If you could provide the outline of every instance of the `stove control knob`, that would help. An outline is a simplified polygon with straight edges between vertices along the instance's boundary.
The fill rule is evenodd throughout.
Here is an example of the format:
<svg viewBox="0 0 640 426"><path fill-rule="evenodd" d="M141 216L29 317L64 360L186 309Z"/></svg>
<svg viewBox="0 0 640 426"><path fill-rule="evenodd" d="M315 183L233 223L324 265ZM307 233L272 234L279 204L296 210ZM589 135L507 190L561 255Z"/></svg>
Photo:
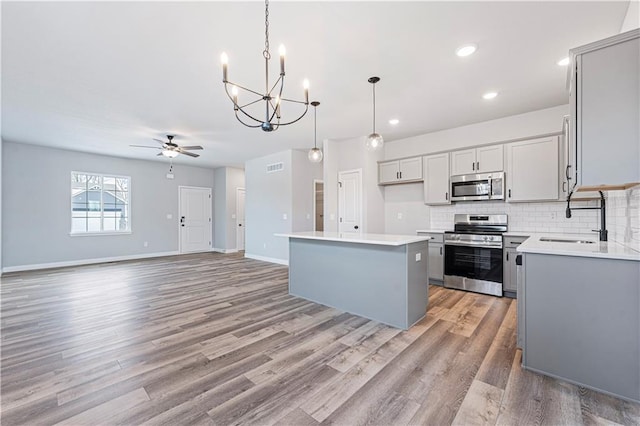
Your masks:
<svg viewBox="0 0 640 426"><path fill-rule="evenodd" d="M487 242L488 240L489 242L489 237L488 236L484 236L483 239L483 241Z"/></svg>

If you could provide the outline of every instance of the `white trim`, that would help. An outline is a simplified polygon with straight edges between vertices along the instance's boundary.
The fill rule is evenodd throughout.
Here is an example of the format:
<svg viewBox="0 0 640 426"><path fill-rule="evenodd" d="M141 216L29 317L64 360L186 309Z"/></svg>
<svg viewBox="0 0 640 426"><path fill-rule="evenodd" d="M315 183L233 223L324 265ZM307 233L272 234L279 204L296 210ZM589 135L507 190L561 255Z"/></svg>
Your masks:
<svg viewBox="0 0 640 426"><path fill-rule="evenodd" d="M228 249L216 248L212 248L211 251L225 254L236 253L239 251L236 249Z"/></svg>
<svg viewBox="0 0 640 426"><path fill-rule="evenodd" d="M245 205L243 208L243 216L242 220L243 226L245 225L246 209L246 189L243 187L236 187L236 203L235 214L236 218L235 222L236 252L238 251L240 246L239 242L238 221L239 216L238 213L239 207L238 209L239 203L238 204L239 197L239 193L243 191L245 198ZM245 241L243 241L243 246L242 250L246 249L246 232L245 235Z"/></svg>
<svg viewBox="0 0 640 426"><path fill-rule="evenodd" d="M341 183L341 175L344 174L354 173L358 172L359 182L359 196L360 222L359 229L354 233L364 233L365 231L364 191L363 171L362 167L357 169L344 170L338 171L337 179L339 187L338 190L338 205L337 203L338 211L338 224L338 232L341 232L341 223L340 219L341 215L340 195Z"/></svg>
<svg viewBox="0 0 640 426"><path fill-rule="evenodd" d="M162 252L139 254L135 255L119 256L100 258L86 259L67 261L56 262L37 264L22 265L6 267L1 268L3 273L35 270L56 268L94 264L130 260L179 255L179 251L172 251L168 252Z"/></svg>
<svg viewBox="0 0 640 426"><path fill-rule="evenodd" d="M290 261L277 258L268 257L256 255L245 253L245 258L248 258L256 260L262 261L279 264L287 266L288 266Z"/></svg>
<svg viewBox="0 0 640 426"><path fill-rule="evenodd" d="M316 223L317 205L316 206L317 199L316 188L316 184L321 183L323 186L323 207L324 205L324 180L320 179L313 179L313 188L312 192L313 196L312 203L313 210L312 225L313 231L317 231L316 227ZM323 231L324 229L324 216L323 218Z"/></svg>
<svg viewBox="0 0 640 426"><path fill-rule="evenodd" d="M131 235L133 231L116 231L114 232L110 231L108 232L70 232L69 235L73 237L80 236L86 237L97 236L104 236L125 235Z"/></svg>

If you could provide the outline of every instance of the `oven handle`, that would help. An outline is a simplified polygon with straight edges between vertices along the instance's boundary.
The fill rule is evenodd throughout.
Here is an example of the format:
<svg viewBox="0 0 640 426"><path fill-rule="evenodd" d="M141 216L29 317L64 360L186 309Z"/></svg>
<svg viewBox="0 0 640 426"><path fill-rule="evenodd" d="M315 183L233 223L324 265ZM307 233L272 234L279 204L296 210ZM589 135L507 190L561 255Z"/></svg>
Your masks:
<svg viewBox="0 0 640 426"><path fill-rule="evenodd" d="M495 248L502 249L503 245L500 243L484 242L454 241L449 240L444 242L445 245L459 246L480 247Z"/></svg>

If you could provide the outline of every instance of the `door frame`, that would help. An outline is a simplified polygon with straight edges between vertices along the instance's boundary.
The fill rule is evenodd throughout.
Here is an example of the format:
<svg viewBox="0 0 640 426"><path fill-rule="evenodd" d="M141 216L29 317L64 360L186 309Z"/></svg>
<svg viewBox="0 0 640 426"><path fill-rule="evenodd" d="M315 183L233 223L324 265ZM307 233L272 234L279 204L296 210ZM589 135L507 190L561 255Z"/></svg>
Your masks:
<svg viewBox="0 0 640 426"><path fill-rule="evenodd" d="M238 212L239 208L238 207L239 203L238 202L239 198L238 195L240 191L244 192L245 198L245 202L243 218L243 222L246 226L246 187L236 187L236 199L235 214L236 218L235 223L236 248L236 250L240 251L238 240L239 240L238 225ZM244 233L245 237L245 241L243 245L244 246L246 245L246 227L245 225ZM244 248L241 250L245 250L245 246Z"/></svg>
<svg viewBox="0 0 640 426"><path fill-rule="evenodd" d="M208 229L209 229L208 233L210 240L209 249L204 251L213 251L213 235L212 231L213 205L212 207L213 193L212 188L206 187L202 187L179 185L178 188L178 220L177 224L178 230L178 250L180 254L195 253L193 252L183 252L182 241L182 232L180 224L182 195L181 194L182 189L200 189L209 191L209 200L210 198L209 207L210 217Z"/></svg>
<svg viewBox="0 0 640 426"><path fill-rule="evenodd" d="M340 219L341 215L340 214L340 193L339 195L341 184L340 179L340 175L344 173L349 173L358 172L359 176L360 183L359 187L360 195L359 199L360 219L361 225L357 231L357 232L361 233L365 233L364 224L365 224L364 217L364 205L363 198L364 200L363 187L363 171L362 167L357 169L343 170L338 171L337 181L338 183L338 227L338 233L340 233L341 225Z"/></svg>
<svg viewBox="0 0 640 426"><path fill-rule="evenodd" d="M313 217L312 215L313 221L313 230L315 233L316 229L316 216L317 212L316 199L316 184L319 183L323 184L323 208L324 206L324 180L322 179L313 179L313 185L312 190L313 198L312 202L313 212ZM324 227L324 215L323 217L323 229Z"/></svg>

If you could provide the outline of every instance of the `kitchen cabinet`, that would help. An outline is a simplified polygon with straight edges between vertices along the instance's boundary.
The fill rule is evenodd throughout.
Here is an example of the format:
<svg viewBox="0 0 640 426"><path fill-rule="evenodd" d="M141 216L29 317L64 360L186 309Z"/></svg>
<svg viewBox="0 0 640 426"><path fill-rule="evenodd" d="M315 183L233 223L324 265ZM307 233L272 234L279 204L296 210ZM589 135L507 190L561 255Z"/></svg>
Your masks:
<svg viewBox="0 0 640 426"><path fill-rule="evenodd" d="M477 148L451 152L451 176L479 173L503 171L504 167L503 157L504 157L503 145L491 145Z"/></svg>
<svg viewBox="0 0 640 426"><path fill-rule="evenodd" d="M432 205L447 204L451 204L449 193L449 153L444 153L423 157L424 196L425 204Z"/></svg>
<svg viewBox="0 0 640 426"><path fill-rule="evenodd" d="M503 269L503 290L507 296L515 296L517 293L517 272L516 257L518 253L516 250L519 245L525 241L529 237L512 236L504 237L504 247L503 254L504 258Z"/></svg>
<svg viewBox="0 0 640 426"><path fill-rule="evenodd" d="M518 305L522 304L525 309L518 309L518 328L523 325L522 346L523 351L522 366L527 369L640 403L640 303L640 272L639 261L523 252L522 293L518 293Z"/></svg>
<svg viewBox="0 0 640 426"><path fill-rule="evenodd" d="M559 155L558 136L549 137L516 142L506 144L506 153L507 171L506 175L507 189L506 200L510 202L539 201L557 200L559 195L559 181L558 177L559 163Z"/></svg>
<svg viewBox="0 0 640 426"><path fill-rule="evenodd" d="M380 162L379 165L379 184L382 185L409 182L421 181L423 178L422 161L422 157L413 157L404 159Z"/></svg>
<svg viewBox="0 0 640 426"><path fill-rule="evenodd" d="M570 176L574 178L578 186L586 189L596 186L607 185L628 187L640 181L640 127L637 122L640 115L640 30L637 29L571 50L572 65L569 70L570 86L571 143L568 170Z"/></svg>
<svg viewBox="0 0 640 426"><path fill-rule="evenodd" d="M428 277L430 283L442 286L444 279L444 237L443 233L435 233L418 231L417 235L424 235L429 236L432 238L429 242L428 255Z"/></svg>

